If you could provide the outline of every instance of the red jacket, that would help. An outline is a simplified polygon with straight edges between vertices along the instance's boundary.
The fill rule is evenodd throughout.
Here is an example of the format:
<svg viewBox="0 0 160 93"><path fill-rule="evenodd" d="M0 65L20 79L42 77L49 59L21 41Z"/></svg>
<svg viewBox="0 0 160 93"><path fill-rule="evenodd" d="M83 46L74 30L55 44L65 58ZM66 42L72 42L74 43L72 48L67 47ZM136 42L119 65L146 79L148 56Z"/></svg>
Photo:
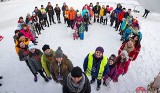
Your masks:
<svg viewBox="0 0 160 93"><path fill-rule="evenodd" d="M135 48L134 50L129 53L128 52L128 56L131 58L134 58L136 50ZM121 51L125 49L124 48L127 43L124 43L120 48L118 52L118 55L120 55Z"/></svg>
<svg viewBox="0 0 160 93"><path fill-rule="evenodd" d="M122 21L122 20L124 17L125 12L123 11L121 11L118 15L118 22Z"/></svg>
<svg viewBox="0 0 160 93"><path fill-rule="evenodd" d="M135 51L135 56L134 54L133 60L137 60L136 59L140 51L141 47L141 46L137 47L136 47L134 51Z"/></svg>
<svg viewBox="0 0 160 93"><path fill-rule="evenodd" d="M121 62L121 58L120 55L116 58L115 63L118 63L116 64L117 66L118 75L120 75L124 73L125 75L127 73L130 63L130 61Z"/></svg>

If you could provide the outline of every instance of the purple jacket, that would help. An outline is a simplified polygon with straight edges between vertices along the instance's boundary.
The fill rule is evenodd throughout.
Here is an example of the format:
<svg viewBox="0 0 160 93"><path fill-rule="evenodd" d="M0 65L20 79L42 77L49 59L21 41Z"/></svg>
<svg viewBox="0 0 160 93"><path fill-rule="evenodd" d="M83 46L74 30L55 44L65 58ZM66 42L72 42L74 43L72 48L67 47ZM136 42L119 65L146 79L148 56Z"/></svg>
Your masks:
<svg viewBox="0 0 160 93"><path fill-rule="evenodd" d="M103 78L104 82L109 76L111 79L111 80L115 80L118 74L117 66L116 66L112 68L111 68L107 75Z"/></svg>

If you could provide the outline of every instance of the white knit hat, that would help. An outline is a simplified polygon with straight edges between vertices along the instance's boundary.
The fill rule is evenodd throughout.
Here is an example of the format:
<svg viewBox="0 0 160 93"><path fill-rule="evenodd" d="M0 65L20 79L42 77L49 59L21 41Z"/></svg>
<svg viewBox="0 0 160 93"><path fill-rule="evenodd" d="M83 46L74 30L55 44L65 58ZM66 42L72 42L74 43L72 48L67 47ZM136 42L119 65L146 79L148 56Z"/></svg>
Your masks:
<svg viewBox="0 0 160 93"><path fill-rule="evenodd" d="M31 50L35 48L35 45L30 41L28 45L28 49Z"/></svg>
<svg viewBox="0 0 160 93"><path fill-rule="evenodd" d="M124 55L126 58L127 61L129 58L128 54L126 50L122 50L120 55L124 54Z"/></svg>

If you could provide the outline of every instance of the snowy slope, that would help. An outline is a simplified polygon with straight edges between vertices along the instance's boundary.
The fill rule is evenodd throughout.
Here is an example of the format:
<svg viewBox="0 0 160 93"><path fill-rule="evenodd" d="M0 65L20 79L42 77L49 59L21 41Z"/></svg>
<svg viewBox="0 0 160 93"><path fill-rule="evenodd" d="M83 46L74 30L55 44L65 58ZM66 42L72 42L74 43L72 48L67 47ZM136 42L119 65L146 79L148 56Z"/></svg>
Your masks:
<svg viewBox="0 0 160 93"><path fill-rule="evenodd" d="M0 35L4 35L4 39L0 43L0 59L1 57L0 66L0 75L3 75L4 79L0 81L4 84L0 88L0 92L10 91L14 91L17 93L61 93L61 89L62 89L60 84L56 84L53 80L48 83L45 82L42 77L38 76L38 82L35 83L33 80L33 76L26 65L25 62L19 61L17 54L15 52L13 38L15 28L16 30L17 22L20 15L25 16L28 12L32 12L35 6L40 7L41 4L46 5L49 0L24 0L26 1L18 0L12 0L0 3ZM66 27L66 24L62 24L58 24L52 25L48 28L47 26L44 31L43 29L42 35L39 35L37 48L41 49L44 44L49 44L52 49L56 50L58 46L61 46L64 53L68 55L69 59L73 62L74 66L78 66L82 67L83 61L85 57L89 52L94 51L97 46L102 46L105 50L104 55L110 56L112 53L117 54L118 50L121 45L120 38L119 34L111 27L107 25L101 25L97 23L89 26L89 32L85 33L85 40L81 41L82 40L72 40L72 33L74 31ZM141 18L142 14L134 14L138 19L140 21L142 34L143 34L142 44L142 48L139 56L136 61L131 63L128 73L124 77L120 76L119 83L111 83L110 87L106 87L102 86L100 91L98 93L124 93L124 91L135 91L136 87L141 86L146 87L147 85L160 70L159 64L160 58L159 59L160 52L159 54L160 49L159 45L160 39L158 39L160 35L160 15L150 14L147 19ZM85 3L90 3L91 1L95 4L96 1L88 0L55 0L50 2L55 6L57 2L61 7L64 1L70 6L74 6L75 9L81 9ZM101 5L102 4L106 5L108 1L109 2L119 3L118 2L130 4L139 4L134 0L108 0L106 3L105 0L99 0ZM96 89L96 83L92 85L92 93L97 93L95 87Z"/></svg>

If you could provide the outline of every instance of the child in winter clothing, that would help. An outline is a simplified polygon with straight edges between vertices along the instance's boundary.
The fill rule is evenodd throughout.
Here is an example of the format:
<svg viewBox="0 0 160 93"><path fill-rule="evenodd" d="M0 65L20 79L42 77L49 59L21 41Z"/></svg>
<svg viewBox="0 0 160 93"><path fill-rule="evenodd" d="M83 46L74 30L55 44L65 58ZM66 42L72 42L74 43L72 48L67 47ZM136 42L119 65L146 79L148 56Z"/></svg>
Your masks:
<svg viewBox="0 0 160 93"><path fill-rule="evenodd" d="M51 2L48 2L48 4L46 8L46 12L48 12L48 13L50 24L51 26L51 20L55 25L56 23L54 21L54 13L55 15L53 7L51 4Z"/></svg>
<svg viewBox="0 0 160 93"><path fill-rule="evenodd" d="M108 63L109 61L109 66L110 70L107 74L103 79L103 85L108 86L109 85L111 80L115 81L115 79L118 73L117 70L116 64L114 64L116 57L113 53L109 58Z"/></svg>
<svg viewBox="0 0 160 93"><path fill-rule="evenodd" d="M82 40L84 39L84 34L85 28L84 23L81 23L78 31L79 31L79 35L81 41Z"/></svg>
<svg viewBox="0 0 160 93"><path fill-rule="evenodd" d="M49 81L43 73L43 69L41 63L41 57L43 53L38 49L36 49L34 44L33 44L31 41L28 45L29 54L28 61L31 68L34 74L34 81L37 82L37 74L40 73L40 74L44 79L47 83Z"/></svg>
<svg viewBox="0 0 160 93"><path fill-rule="evenodd" d="M133 30L132 26L129 25L128 24L123 32L121 39L121 41L125 42L129 40L129 38L131 35L133 31Z"/></svg>

